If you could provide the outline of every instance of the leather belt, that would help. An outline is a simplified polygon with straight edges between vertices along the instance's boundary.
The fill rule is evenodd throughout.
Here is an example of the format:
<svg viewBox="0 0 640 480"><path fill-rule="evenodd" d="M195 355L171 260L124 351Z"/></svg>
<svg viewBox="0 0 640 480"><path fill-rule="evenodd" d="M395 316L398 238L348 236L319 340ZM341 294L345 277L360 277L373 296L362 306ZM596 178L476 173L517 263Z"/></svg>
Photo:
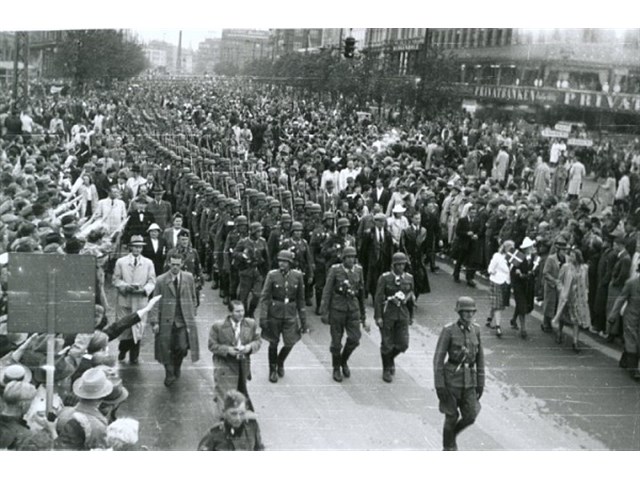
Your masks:
<svg viewBox="0 0 640 480"><path fill-rule="evenodd" d="M475 363L463 362L457 362L449 360L447 363L448 363L455 366L459 366L465 368L473 368L475 367Z"/></svg>

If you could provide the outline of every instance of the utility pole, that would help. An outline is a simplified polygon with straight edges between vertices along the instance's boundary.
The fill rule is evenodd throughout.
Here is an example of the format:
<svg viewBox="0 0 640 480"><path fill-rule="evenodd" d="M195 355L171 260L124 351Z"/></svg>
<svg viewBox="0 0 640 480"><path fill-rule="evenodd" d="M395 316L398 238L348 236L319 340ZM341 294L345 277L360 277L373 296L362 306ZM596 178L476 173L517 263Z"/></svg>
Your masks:
<svg viewBox="0 0 640 480"><path fill-rule="evenodd" d="M15 103L22 101L24 107L28 103L29 89L29 79L28 75L29 61L29 33L26 31L20 31L15 33L15 50L13 74L13 99Z"/></svg>

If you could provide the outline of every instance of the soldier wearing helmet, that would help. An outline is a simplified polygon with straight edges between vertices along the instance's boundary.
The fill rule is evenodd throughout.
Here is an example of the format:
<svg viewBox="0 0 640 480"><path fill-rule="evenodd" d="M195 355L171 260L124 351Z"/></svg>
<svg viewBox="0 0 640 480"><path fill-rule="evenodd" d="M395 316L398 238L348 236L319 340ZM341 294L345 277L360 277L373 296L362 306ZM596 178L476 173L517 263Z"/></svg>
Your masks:
<svg viewBox="0 0 640 480"><path fill-rule="evenodd" d="M407 350L409 343L409 327L413 322L415 297L414 293L415 289L413 276L405 271L408 260L404 253L399 252L392 255L391 270L382 274L379 278L374 299L374 314L376 323L381 333L381 354L383 369L383 380L388 383L392 382L395 374L395 357Z"/></svg>
<svg viewBox="0 0 640 480"><path fill-rule="evenodd" d="M295 258L290 251L282 250L277 255L278 269L271 270L267 275L260 297L260 325L262 329L262 338L269 342L268 356L269 362L269 381L275 383L285 374L284 362L294 346L300 339L302 333L307 333L306 316L304 294L304 279L302 273L290 268ZM282 337L284 346L278 351L279 338Z"/></svg>
<svg viewBox="0 0 640 480"><path fill-rule="evenodd" d="M344 249L349 246L356 247L355 238L348 233L351 225L347 218L339 218L336 223L336 233L330 236L323 245L321 254L323 255L327 268L342 261L342 253Z"/></svg>
<svg viewBox="0 0 640 480"><path fill-rule="evenodd" d="M315 228L312 232L309 244L313 262L315 268L314 275L314 285L316 300L316 305L315 314L320 315L319 311L321 302L322 292L326 278L326 269L325 260L322 254L322 248L325 242L329 239L332 234L335 219L335 215L331 212L325 212L322 218L322 223Z"/></svg>
<svg viewBox="0 0 640 480"><path fill-rule="evenodd" d="M239 280L238 271L234 263L234 254L236 246L241 239L248 237L248 220L246 216L242 215L235 216L233 229L229 233L226 238L223 249L223 272L228 278L228 291L224 302L227 306L230 300L237 299L237 291Z"/></svg>
<svg viewBox="0 0 640 480"><path fill-rule="evenodd" d="M362 268L356 264L356 251L354 247L346 247L343 252L343 260L341 264L333 265L330 269L324 286L320 310L322 322L330 325L331 340L330 351L332 355L333 378L337 383L350 376L350 370L347 362L350 356L359 344L361 336L360 326L361 322L367 333L370 329L366 319L364 300L364 282ZM342 350L342 338L346 331L347 340Z"/></svg>
<svg viewBox="0 0 640 480"><path fill-rule="evenodd" d="M458 321L445 326L440 333L433 361L435 386L439 402L440 412L446 415L443 431L443 450L457 450L456 436L465 428L473 424L480 410L479 400L483 392L485 381L484 355L480 337L480 328L473 320L476 310L475 300L470 297L459 297L456 304L456 311L459 316Z"/></svg>
<svg viewBox="0 0 640 480"><path fill-rule="evenodd" d="M297 221L292 223L291 232L291 236L283 240L281 244L281 248L292 252L294 256L293 268L303 273L305 281L305 298L306 306L312 306L314 266L310 248L306 240L302 238L303 230L303 224Z"/></svg>
<svg viewBox="0 0 640 480"><path fill-rule="evenodd" d="M273 227L267 241L269 256L272 261L271 268L277 268L277 253L284 249L282 245L285 240L291 235L292 219L291 214L283 213L277 225Z"/></svg>
<svg viewBox="0 0 640 480"><path fill-rule="evenodd" d="M281 204L279 200L272 198L269 202L268 206L268 210L263 216L261 222L264 228L263 232L263 236L268 239L270 237L271 231L277 224L280 220L281 216Z"/></svg>
<svg viewBox="0 0 640 480"><path fill-rule="evenodd" d="M238 294L238 299L243 302L248 317L252 317L258 303L265 276L268 272L270 264L266 241L261 235L263 228L261 222L252 222L249 228L249 236L241 239L236 245L234 252L234 264L238 272L239 277Z"/></svg>

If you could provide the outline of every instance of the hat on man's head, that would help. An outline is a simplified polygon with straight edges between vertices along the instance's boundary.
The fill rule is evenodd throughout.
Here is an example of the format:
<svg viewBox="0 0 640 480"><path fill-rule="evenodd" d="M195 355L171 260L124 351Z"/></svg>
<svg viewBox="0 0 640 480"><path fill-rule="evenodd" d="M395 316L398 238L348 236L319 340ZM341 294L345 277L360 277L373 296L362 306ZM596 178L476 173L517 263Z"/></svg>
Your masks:
<svg viewBox="0 0 640 480"><path fill-rule="evenodd" d="M84 372L81 377L74 382L72 389L74 394L80 399L93 400L101 399L107 397L113 390L113 385L108 379L104 371L98 367L94 367Z"/></svg>
<svg viewBox="0 0 640 480"><path fill-rule="evenodd" d="M376 213L374 216L374 221L386 221L387 216L383 213Z"/></svg>
<svg viewBox="0 0 640 480"><path fill-rule="evenodd" d="M398 204L397 205L396 204L392 210L392 213L403 213L407 210L402 205Z"/></svg>
<svg viewBox="0 0 640 480"><path fill-rule="evenodd" d="M21 381L30 382L32 377L32 373L29 368L21 364L16 363L9 365L0 371L0 386L6 386L9 382L16 381Z"/></svg>
<svg viewBox="0 0 640 480"><path fill-rule="evenodd" d="M157 223L153 223L148 227L147 232L149 232L153 230L161 231L161 229Z"/></svg>
<svg viewBox="0 0 640 480"><path fill-rule="evenodd" d="M130 238L129 245L130 246L144 246L145 242L143 236L139 235L134 235Z"/></svg>

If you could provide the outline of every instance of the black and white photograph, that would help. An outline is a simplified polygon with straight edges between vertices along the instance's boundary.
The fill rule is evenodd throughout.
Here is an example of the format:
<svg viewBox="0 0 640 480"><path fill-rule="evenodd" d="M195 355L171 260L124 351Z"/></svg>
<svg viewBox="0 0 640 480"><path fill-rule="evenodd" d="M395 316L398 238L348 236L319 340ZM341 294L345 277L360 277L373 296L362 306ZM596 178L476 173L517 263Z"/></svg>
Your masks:
<svg viewBox="0 0 640 480"><path fill-rule="evenodd" d="M497 22L450 18L394 13L404 26L385 28L384 8L361 20L336 14L326 25L354 24L360 28L295 28L313 23L305 17L220 20L155 24L152 18L136 17L95 27L93 22L7 20L0 27L0 451L48 451L147 452L241 451L332 452L595 452L640 450L640 28L583 24L513 27L526 22L505 15Z"/></svg>

